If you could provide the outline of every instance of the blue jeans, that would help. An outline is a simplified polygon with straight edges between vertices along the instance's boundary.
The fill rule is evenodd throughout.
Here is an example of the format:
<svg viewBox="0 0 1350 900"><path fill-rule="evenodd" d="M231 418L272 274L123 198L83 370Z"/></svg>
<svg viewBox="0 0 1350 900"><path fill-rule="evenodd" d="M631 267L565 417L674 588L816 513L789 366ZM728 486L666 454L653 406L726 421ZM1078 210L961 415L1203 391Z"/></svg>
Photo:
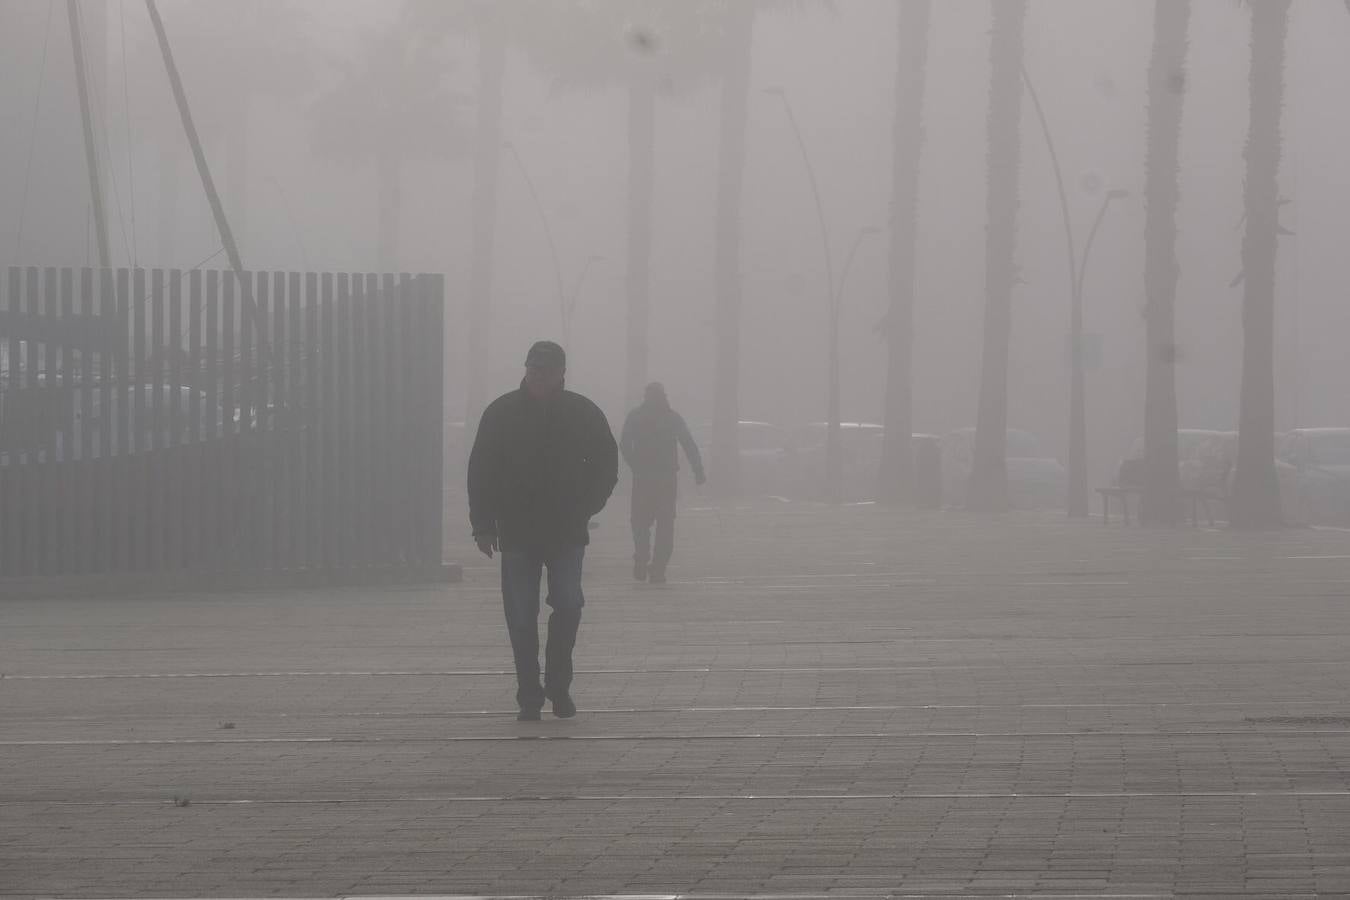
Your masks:
<svg viewBox="0 0 1350 900"><path fill-rule="evenodd" d="M572 656L584 601L581 581L585 547L579 546L546 552L508 551L501 553L503 606L513 653L517 682L516 699L521 708L540 708L545 700L567 695L573 675ZM541 579L546 568L548 591L546 602L551 608L545 652L544 683L540 684L538 621Z"/></svg>

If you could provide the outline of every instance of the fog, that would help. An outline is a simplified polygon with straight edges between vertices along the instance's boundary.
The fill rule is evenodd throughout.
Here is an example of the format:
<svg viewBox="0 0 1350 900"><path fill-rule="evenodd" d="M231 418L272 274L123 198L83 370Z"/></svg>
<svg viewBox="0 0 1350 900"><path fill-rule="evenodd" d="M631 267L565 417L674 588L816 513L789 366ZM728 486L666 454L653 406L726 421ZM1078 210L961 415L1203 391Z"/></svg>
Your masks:
<svg viewBox="0 0 1350 900"><path fill-rule="evenodd" d="M0 897L862 898L940 896L1349 896L1350 638L1350 0L0 0L0 774Z"/></svg>
<svg viewBox="0 0 1350 900"><path fill-rule="evenodd" d="M207 156L249 270L444 272L447 309L446 419L466 418L473 230L479 43L468 4L433 4L468 12L440 35L407 24L417 4L321 0L261 3L164 0L160 5ZM632 3L627 26L579 36L563 26L553 49L537 32L507 40L487 351L486 396L512 389L531 341L562 338L558 281L577 299L569 343L569 383L620 419L625 409L629 132L627 84L644 79L655 92L648 378L659 379L691 424L713 417L717 192L723 69L648 22L650 4ZM740 269L743 294L740 417L794 425L826 418L826 267L810 179L783 100L788 100L817 180L835 278L860 231L889 227L898 4L882 0L766 5L754 19L747 112ZM1085 331L1101 338L1087 375L1090 480L1103 483L1144 425L1144 167L1152 4L1122 0L1033 0L1025 27L1025 65L1052 129L1079 249L1106 191L1128 191L1103 222L1085 279ZM1342 3L1298 0L1290 18L1280 188L1282 198L1277 290L1277 426L1344 425L1350 420L1346 229L1350 197L1350 109L1341 96L1350 79L1350 19ZM940 434L975 424L983 310L990 4L981 0L934 3L928 46L917 228L913 430ZM1250 17L1228 0L1196 0L1190 25L1179 177L1177 343L1178 418L1183 428L1237 428L1242 337L1243 148L1247 138ZM113 265L225 268L220 241L187 147L143 3L84 1L99 160L104 174ZM88 189L65 3L7 0L0 3L0 265L94 264ZM1067 454L1068 278L1061 211L1049 154L1031 103L1023 102L1008 423L1037 434L1049 455ZM888 304L888 238L865 233L842 291L841 419L881 422L887 349L877 329ZM380 160L393 147L400 198L395 220L381 214ZM582 21L592 5L519 3L520 8ZM415 66L382 63L379 48L388 43L421 49Z"/></svg>

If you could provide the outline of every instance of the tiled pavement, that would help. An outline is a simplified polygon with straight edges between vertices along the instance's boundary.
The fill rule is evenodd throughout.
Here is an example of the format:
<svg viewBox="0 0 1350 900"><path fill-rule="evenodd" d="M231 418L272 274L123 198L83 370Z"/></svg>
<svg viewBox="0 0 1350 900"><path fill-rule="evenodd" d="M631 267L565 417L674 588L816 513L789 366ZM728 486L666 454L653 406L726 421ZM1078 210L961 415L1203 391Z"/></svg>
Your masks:
<svg viewBox="0 0 1350 900"><path fill-rule="evenodd" d="M494 569L453 547L468 566L464 585L411 589L0 602L0 895L81 897L456 894L579 896L604 893L867 898L900 895L1350 895L1350 533L1306 530L1267 535L1068 526L1060 517L895 513L871 507L770 506L685 512L673 581L662 589L629 583L621 513L607 513L590 556L576 695L583 712L575 720L515 723Z"/></svg>

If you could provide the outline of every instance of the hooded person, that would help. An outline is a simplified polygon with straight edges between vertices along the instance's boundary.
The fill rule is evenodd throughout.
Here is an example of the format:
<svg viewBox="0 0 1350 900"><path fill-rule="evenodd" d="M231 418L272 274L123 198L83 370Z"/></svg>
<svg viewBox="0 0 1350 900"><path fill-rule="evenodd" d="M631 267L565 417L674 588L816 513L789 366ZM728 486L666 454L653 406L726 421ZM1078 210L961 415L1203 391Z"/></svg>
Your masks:
<svg viewBox="0 0 1350 900"><path fill-rule="evenodd" d="M590 519L604 508L617 482L618 453L612 431L602 411L590 399L565 389L566 354L558 344L542 340L529 348L522 385L491 403L482 415L468 463L468 500L473 536L480 551L489 558L500 552L503 602L517 678L516 697L521 721L538 721L545 699L551 701L554 715L565 719L577 713L570 691L573 673L572 657L584 602L581 580ZM547 569L549 618L542 685L540 679L538 623L541 577Z"/></svg>
<svg viewBox="0 0 1350 900"><path fill-rule="evenodd" d="M663 584L666 579L666 569L673 552L679 463L677 445L682 448L698 485L704 484L705 476L700 452L684 420L670 405L663 384L654 381L645 388L643 402L627 415L621 434L620 450L632 473L631 521L634 543L634 576L636 580ZM655 545L650 534L655 527Z"/></svg>

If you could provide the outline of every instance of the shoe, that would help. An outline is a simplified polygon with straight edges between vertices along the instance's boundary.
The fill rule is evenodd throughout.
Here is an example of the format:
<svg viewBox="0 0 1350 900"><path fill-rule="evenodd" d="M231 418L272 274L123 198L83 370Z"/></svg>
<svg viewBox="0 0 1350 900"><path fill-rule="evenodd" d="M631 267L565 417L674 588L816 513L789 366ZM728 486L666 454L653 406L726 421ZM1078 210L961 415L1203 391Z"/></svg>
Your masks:
<svg viewBox="0 0 1350 900"><path fill-rule="evenodd" d="M649 573L648 579L651 584L662 584L666 583L666 576L664 570L657 570L653 569Z"/></svg>
<svg viewBox="0 0 1350 900"><path fill-rule="evenodd" d="M642 562L634 562L633 575L634 579L640 582L648 581L648 568L646 563Z"/></svg>
<svg viewBox="0 0 1350 900"><path fill-rule="evenodd" d="M554 717L565 719L570 718L575 716L577 712L576 706L569 694L564 693L554 698L552 702L552 709Z"/></svg>
<svg viewBox="0 0 1350 900"><path fill-rule="evenodd" d="M517 717L517 721L541 721L541 709L537 707L520 708Z"/></svg>

